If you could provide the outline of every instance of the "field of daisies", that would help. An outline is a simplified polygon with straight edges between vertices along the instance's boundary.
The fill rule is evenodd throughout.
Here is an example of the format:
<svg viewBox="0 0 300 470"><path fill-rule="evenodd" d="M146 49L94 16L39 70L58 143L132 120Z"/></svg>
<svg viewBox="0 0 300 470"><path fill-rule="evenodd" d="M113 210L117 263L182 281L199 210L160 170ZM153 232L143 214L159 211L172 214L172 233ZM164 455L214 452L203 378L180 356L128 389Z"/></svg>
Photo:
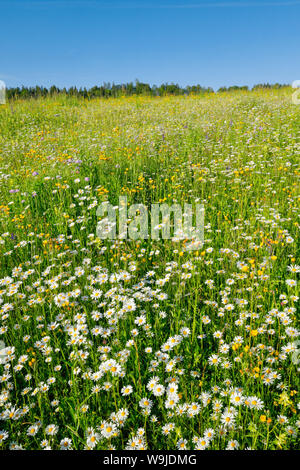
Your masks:
<svg viewBox="0 0 300 470"><path fill-rule="evenodd" d="M0 449L50 450L115 450L294 449L299 448L299 327L297 323L298 288L299 204L300 107L291 102L292 89L223 93L205 95L157 98L137 97L90 101L63 97L10 102L0 108ZM205 210L205 242L199 251L188 251L185 241L159 240L102 240L97 237L97 206L106 199L117 206L120 196L126 196L129 204L202 202Z"/></svg>

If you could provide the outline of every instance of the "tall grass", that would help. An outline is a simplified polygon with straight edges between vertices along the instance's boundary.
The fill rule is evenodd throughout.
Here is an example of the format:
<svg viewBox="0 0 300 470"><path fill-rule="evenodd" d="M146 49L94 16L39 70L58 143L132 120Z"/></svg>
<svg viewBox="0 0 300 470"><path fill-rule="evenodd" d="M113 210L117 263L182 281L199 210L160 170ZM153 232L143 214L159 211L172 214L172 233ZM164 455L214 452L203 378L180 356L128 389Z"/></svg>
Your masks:
<svg viewBox="0 0 300 470"><path fill-rule="evenodd" d="M152 98L138 97L90 101L62 98L12 102L0 107L0 249L1 269L0 292L0 329L2 344L0 355L1 407L0 448L47 449L126 449L227 449L294 449L298 447L298 382L297 335L299 208L299 107L291 103L291 89L213 94L202 96ZM200 251L186 251L185 244L162 240L120 241L99 240L96 235L98 205L105 199L116 205L120 195L127 195L128 203L179 203L201 201L205 209L205 242Z"/></svg>

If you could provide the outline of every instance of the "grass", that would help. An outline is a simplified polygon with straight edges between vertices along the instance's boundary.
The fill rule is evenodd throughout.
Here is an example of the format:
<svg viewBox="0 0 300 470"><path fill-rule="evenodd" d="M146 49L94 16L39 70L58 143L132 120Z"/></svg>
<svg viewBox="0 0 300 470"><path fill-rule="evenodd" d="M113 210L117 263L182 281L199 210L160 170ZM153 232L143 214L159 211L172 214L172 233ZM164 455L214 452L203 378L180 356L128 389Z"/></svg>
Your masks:
<svg viewBox="0 0 300 470"><path fill-rule="evenodd" d="M63 98L11 102L0 107L0 339L2 343L0 354L0 448L47 449L203 449L299 449L297 331L299 216L299 138L300 108L292 103L290 89L211 94L202 97L128 98L89 101ZM205 242L200 251L187 251L184 244L168 240L112 241L97 239L97 206L105 199L116 205L120 195L126 195L129 203L164 203L202 201L205 209Z"/></svg>

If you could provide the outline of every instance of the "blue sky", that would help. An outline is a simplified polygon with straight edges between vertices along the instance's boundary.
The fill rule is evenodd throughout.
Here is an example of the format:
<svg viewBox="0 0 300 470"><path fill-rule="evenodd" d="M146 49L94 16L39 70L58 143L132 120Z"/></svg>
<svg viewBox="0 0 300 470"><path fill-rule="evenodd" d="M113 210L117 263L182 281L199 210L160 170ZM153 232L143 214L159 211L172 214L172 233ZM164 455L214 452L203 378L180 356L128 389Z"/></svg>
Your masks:
<svg viewBox="0 0 300 470"><path fill-rule="evenodd" d="M139 80L154 84L173 82L183 85L199 83L204 86L211 86L216 89L223 85L252 85L259 82L272 82L289 83L300 78L300 1L254 0L225 1L217 0L135 0L129 1L73 0L12 0L8 1L0 0L1 16L0 38L1 42L0 78L9 86L44 85L89 87L106 82L118 83Z"/></svg>

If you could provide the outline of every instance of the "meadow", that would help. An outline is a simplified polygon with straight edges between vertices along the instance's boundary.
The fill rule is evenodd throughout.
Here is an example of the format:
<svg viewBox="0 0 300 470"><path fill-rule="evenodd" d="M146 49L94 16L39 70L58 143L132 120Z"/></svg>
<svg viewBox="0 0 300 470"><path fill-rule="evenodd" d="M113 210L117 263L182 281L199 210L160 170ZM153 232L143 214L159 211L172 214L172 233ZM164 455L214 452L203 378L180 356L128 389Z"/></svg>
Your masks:
<svg viewBox="0 0 300 470"><path fill-rule="evenodd" d="M100 449L196 449L299 449L299 351L297 308L299 297L297 278L299 271L299 199L300 107L291 102L292 89L212 93L201 96L136 97L86 100L61 96L35 100L12 100L0 108L0 449ZM116 205L120 195L126 195L129 203L178 203L200 201L205 207L205 240L200 250L188 251L184 241L160 240L101 240L96 236L97 208L105 199Z"/></svg>

